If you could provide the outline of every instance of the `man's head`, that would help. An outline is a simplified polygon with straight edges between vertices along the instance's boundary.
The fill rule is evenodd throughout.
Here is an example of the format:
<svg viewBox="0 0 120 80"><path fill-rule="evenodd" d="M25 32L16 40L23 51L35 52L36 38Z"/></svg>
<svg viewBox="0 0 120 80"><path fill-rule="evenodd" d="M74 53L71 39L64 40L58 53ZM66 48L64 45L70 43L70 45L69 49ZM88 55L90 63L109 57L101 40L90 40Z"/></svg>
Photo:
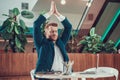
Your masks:
<svg viewBox="0 0 120 80"><path fill-rule="evenodd" d="M45 27L50 30L48 30L49 32L49 39L54 40L52 41L56 41L58 37L58 24L56 23L50 23Z"/></svg>

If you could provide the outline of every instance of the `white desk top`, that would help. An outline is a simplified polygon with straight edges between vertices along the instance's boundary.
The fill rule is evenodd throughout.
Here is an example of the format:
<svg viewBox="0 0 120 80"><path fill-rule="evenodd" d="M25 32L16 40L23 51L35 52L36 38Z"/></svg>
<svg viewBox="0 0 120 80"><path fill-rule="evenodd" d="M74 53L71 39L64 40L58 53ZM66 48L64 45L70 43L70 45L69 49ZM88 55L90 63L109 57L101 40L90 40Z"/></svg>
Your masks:
<svg viewBox="0 0 120 80"><path fill-rule="evenodd" d="M89 73L91 72L83 72L85 73L81 72L74 72L73 74L78 78L100 78L104 77L102 78L107 77L111 77L115 75L111 73L102 72L92 73L94 72Z"/></svg>
<svg viewBox="0 0 120 80"><path fill-rule="evenodd" d="M77 80L79 78L96 78L109 77L113 77L114 75L115 74L107 73L102 71L100 72L95 73L87 72L74 72L70 75L56 74L35 74L35 77L38 78L44 78L53 79L57 79L70 78L74 80L76 79Z"/></svg>

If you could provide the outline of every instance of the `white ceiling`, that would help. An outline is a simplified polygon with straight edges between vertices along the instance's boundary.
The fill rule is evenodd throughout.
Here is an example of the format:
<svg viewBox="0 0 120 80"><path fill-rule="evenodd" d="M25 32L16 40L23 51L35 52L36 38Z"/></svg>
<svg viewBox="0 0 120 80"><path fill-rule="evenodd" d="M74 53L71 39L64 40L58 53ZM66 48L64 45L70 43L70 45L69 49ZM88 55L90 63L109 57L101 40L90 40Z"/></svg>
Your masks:
<svg viewBox="0 0 120 80"><path fill-rule="evenodd" d="M59 2L62 0L54 0L56 4L57 8L60 13L62 13L62 15L66 16L69 20L73 26L73 29L76 29L78 25L84 11L86 7L87 1L89 0L66 0L66 4L64 5L63 5ZM32 10L36 15L35 17L37 18L42 11L48 12L50 8L50 6L51 0L38 0L36 4L35 5ZM52 22L53 21L59 24L60 27L59 28L62 26L57 19L53 16L50 20Z"/></svg>
<svg viewBox="0 0 120 80"><path fill-rule="evenodd" d="M66 0L66 4L65 5L61 5L60 2L62 0L54 0L57 6L58 10L62 12L63 13L70 13L79 14L83 13L84 10L86 6L87 0L83 1L85 0ZM37 11L41 12L42 10L49 11L50 7L50 4L51 0L38 0L33 9L31 9L35 12L39 12Z"/></svg>
<svg viewBox="0 0 120 80"><path fill-rule="evenodd" d="M0 13L1 11L0 15L1 19L0 20L0 25L2 25L3 21L7 18L1 15L4 14L2 13L8 14L9 9L11 9L15 7L19 7L17 8L21 9L21 4L22 2L26 2L29 3L29 7L30 7L29 9L33 11L34 14L35 12L35 18L31 20L23 20L26 22L27 26L32 26L33 24L33 22L39 15L43 10L47 12L48 10L49 12L51 0L19 0L21 1L15 0L1 0L0 3ZM61 5L60 2L62 0L54 0L57 6L59 12L63 14L68 17L70 21L73 25L75 28L76 28L84 11L86 7L87 0L66 0L66 4L65 5ZM57 20L53 18L52 20L56 20L55 21Z"/></svg>

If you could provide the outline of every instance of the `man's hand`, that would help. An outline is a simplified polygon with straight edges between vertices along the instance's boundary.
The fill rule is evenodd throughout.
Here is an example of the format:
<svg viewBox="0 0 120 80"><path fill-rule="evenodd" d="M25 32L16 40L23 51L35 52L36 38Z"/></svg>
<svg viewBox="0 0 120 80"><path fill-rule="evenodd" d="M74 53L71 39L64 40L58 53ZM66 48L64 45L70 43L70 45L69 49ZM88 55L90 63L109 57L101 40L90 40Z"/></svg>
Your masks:
<svg viewBox="0 0 120 80"><path fill-rule="evenodd" d="M45 27L44 31L46 32L44 33L47 39L48 39L50 35L51 27Z"/></svg>
<svg viewBox="0 0 120 80"><path fill-rule="evenodd" d="M50 11L48 12L50 16L51 15L54 14L56 16L60 16L61 15L58 11L56 7L56 5L54 1L52 0L51 3Z"/></svg>
<svg viewBox="0 0 120 80"><path fill-rule="evenodd" d="M61 15L58 11L56 7L56 5L54 1L52 0L51 3L50 11L47 13L43 15L47 18L45 19L47 19L52 15L54 14L58 19L59 21L63 21L65 18L65 16Z"/></svg>
<svg viewBox="0 0 120 80"><path fill-rule="evenodd" d="M59 17L61 15L58 11L56 7L56 4L54 2L54 15Z"/></svg>
<svg viewBox="0 0 120 80"><path fill-rule="evenodd" d="M52 15L54 14L57 18L61 17L62 16L63 17L58 11L56 7L56 5L54 1L52 0L51 3L50 11L43 15L47 18L48 18Z"/></svg>
<svg viewBox="0 0 120 80"><path fill-rule="evenodd" d="M47 13L51 16L54 12L54 8L55 2L53 1L51 1L50 11Z"/></svg>
<svg viewBox="0 0 120 80"><path fill-rule="evenodd" d="M62 21L66 18L64 16L59 13L56 7L56 4L54 2L54 15L59 19L57 20Z"/></svg>

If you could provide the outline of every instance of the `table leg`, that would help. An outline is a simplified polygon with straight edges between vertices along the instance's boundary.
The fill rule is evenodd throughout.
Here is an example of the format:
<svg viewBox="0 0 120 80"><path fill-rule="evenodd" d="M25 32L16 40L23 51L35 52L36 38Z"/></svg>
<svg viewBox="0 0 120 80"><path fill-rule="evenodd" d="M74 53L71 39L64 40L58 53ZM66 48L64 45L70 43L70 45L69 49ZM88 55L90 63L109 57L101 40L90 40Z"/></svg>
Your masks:
<svg viewBox="0 0 120 80"><path fill-rule="evenodd" d="M71 78L71 80L78 80L78 78Z"/></svg>
<svg viewBox="0 0 120 80"><path fill-rule="evenodd" d="M86 80L86 78L81 78L81 80Z"/></svg>

